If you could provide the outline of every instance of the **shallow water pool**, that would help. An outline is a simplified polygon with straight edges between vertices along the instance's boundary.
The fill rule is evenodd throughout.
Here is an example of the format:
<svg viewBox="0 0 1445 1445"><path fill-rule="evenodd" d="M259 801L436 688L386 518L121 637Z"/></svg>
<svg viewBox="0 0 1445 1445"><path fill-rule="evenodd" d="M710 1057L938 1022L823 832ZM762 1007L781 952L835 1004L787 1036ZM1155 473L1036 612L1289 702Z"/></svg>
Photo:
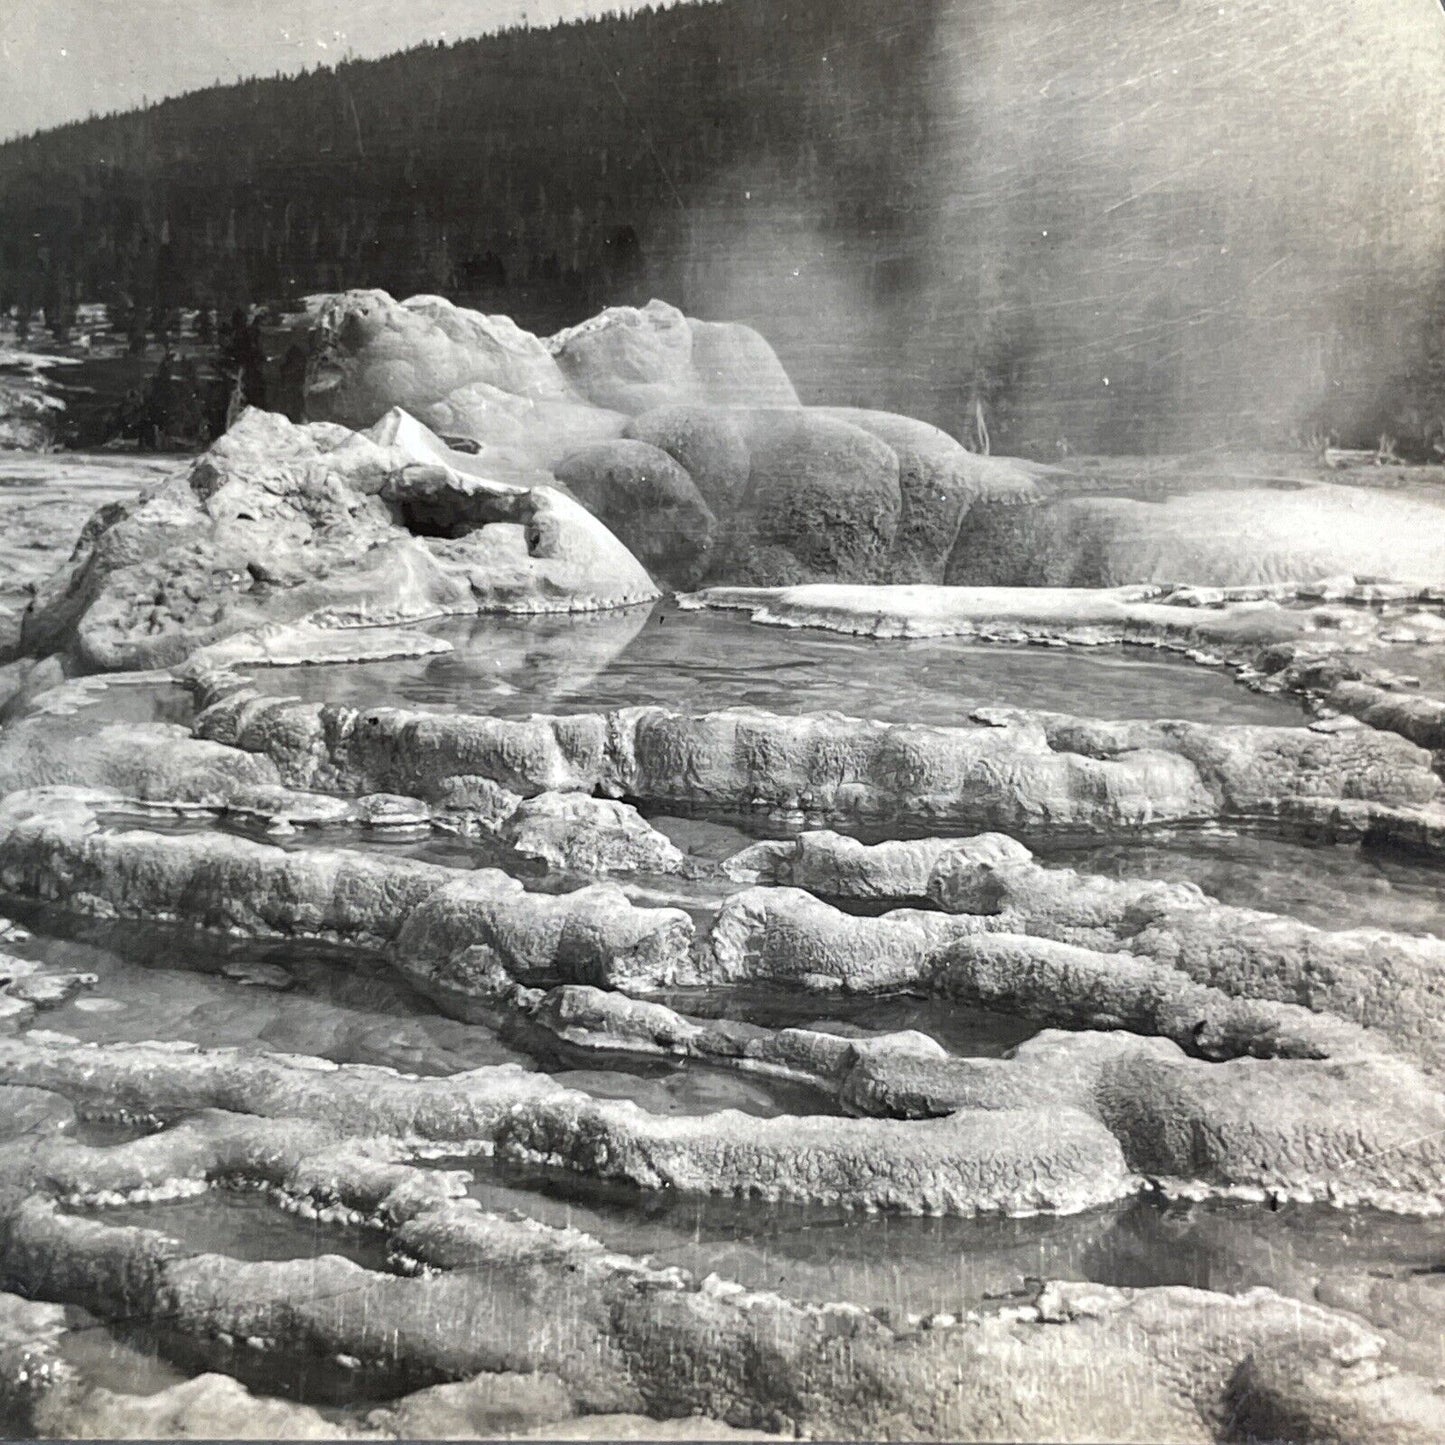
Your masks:
<svg viewBox="0 0 1445 1445"><path fill-rule="evenodd" d="M603 1099L628 1099L652 1114L702 1116L729 1108L756 1115L835 1113L833 1097L806 1084L754 1075L691 1060L581 1050L517 1020L499 1030L442 1016L384 966L371 961L322 956L298 946L228 946L225 940L180 930L50 919L111 946L45 934L16 949L60 969L95 974L96 985L37 1015L34 1026L90 1044L183 1040L204 1047L317 1056L339 1063L380 1065L433 1078L499 1064L521 1064L551 1075L558 1084ZM151 1132L147 1125L79 1120L70 1130L78 1142L109 1144ZM878 1029L888 1028L893 1001L881 1001Z"/></svg>
<svg viewBox="0 0 1445 1445"><path fill-rule="evenodd" d="M428 624L425 631L453 642L454 652L386 662L254 669L256 685L269 693L362 706L391 705L516 717L541 712L575 713L651 703L692 713L746 705L786 713L834 711L889 721L957 725L979 706L1016 706L1118 719L1187 718L1204 721L1290 725L1302 720L1298 702L1250 693L1222 669L1203 667L1166 652L1136 647L1065 648L971 644L958 638L873 641L819 631L765 627L716 612L684 612L666 604L577 617L471 618Z"/></svg>
<svg viewBox="0 0 1445 1445"><path fill-rule="evenodd" d="M320 1056L338 1063L380 1064L423 1075L447 1074L486 1065L526 1061L526 1056L503 1043L491 1029L443 1018L387 970L378 966L324 959L297 945L228 950L223 939L171 930L74 922L73 929L111 946L40 934L22 951L57 968L96 974L96 986L37 1016L36 1025L90 1044L183 1040L208 1048L236 1048Z"/></svg>
<svg viewBox="0 0 1445 1445"><path fill-rule="evenodd" d="M1208 894L1228 904L1288 915L1325 930L1373 926L1405 933L1445 935L1445 871L1429 861L1350 845L1316 845L1268 836L1184 831L1105 843L1051 845L1030 838L1041 861L1108 876L1194 882Z"/></svg>
<svg viewBox="0 0 1445 1445"><path fill-rule="evenodd" d="M898 1315L961 1312L1025 1294L1031 1281L1062 1278L1122 1287L1173 1285L1237 1292L1263 1284L1298 1298L1311 1298L1319 1282L1337 1271L1371 1272L1380 1279L1439 1279L1445 1290L1445 1220L1332 1209L1326 1206L1171 1201L1151 1192L1106 1208L1068 1216L958 1218L869 1215L829 1207L653 1194L564 1172L484 1160L439 1160L436 1167L465 1168L474 1175L469 1193L491 1211L518 1209L550 1225L581 1228L619 1251L779 1293L811 1302L845 1300Z"/></svg>
<svg viewBox="0 0 1445 1445"><path fill-rule="evenodd" d="M214 1253L249 1262L298 1260L336 1254L372 1271L385 1272L388 1268L388 1246L383 1231L362 1226L322 1222L285 1208L258 1188L213 1187L201 1194L177 1200L69 1210L113 1227L132 1226L161 1231L195 1253Z"/></svg>

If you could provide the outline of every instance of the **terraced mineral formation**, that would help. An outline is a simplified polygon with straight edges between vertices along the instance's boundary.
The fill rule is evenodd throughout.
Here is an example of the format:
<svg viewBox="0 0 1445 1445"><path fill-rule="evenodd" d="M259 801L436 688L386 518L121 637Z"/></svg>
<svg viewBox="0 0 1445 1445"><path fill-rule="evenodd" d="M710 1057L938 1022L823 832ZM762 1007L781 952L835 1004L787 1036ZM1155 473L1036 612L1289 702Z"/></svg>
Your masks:
<svg viewBox="0 0 1445 1445"><path fill-rule="evenodd" d="M1261 486L1153 502L1087 493L1072 473L980 457L908 417L803 405L762 337L662 307L619 308L547 341L439 300L369 292L315 301L309 426L252 413L187 472L100 513L25 612L20 646L0 676L0 1374L0 1430L18 1436L1145 1439L1433 1442L1445 1435L1440 1292L1445 1205L1444 964L1433 884L1444 848L1439 506L1416 489ZM852 667L918 636L1082 648L1129 666L1162 648L1307 704L1299 725L976 706L892 722L814 707L798 671L753 689L767 658L696 659L770 705L719 709L682 689L618 708L593 674L636 680L639 641L677 616L627 607L656 597L655 580L707 587L682 606L831 631ZM445 614L591 611L602 619L447 632L406 625ZM404 657L447 711L407 705L368 668ZM307 665L354 685L275 696ZM1222 856L1211 891L1180 880Z"/></svg>
<svg viewBox="0 0 1445 1445"><path fill-rule="evenodd" d="M925 1330L844 1306L805 1306L631 1259L578 1232L504 1219L461 1197L459 1175L415 1168L401 1139L344 1139L334 1125L210 1113L156 1136L103 1149L30 1138L4 1144L8 1175L20 1186L3 1205L8 1276L101 1318L162 1317L196 1357L234 1368L240 1343L244 1374L278 1368L297 1348L333 1355L361 1389L413 1390L365 1419L364 1431L387 1437L468 1399L445 1381L465 1379L473 1411L503 1408L532 1423L633 1412L821 1434L866 1431L983 1439L1000 1431L1074 1433L1106 1413L1120 1390L1135 1404L1126 1438L1213 1439L1241 1409L1314 1421L1344 1407L1364 1426L1407 1425L1406 1439L1421 1438L1437 1417L1427 1381L1377 1365L1391 1340L1350 1316L1261 1289L1236 1298L1182 1289L1128 1290L1054 1283L1012 1310L933 1318ZM381 1274L340 1258L249 1264L188 1250L161 1230L107 1225L104 1208L135 1198L193 1197L229 1183L264 1184L283 1205L384 1231L396 1264L420 1273ZM43 1431L103 1405L102 1418L165 1419L163 1408L93 1398L59 1351L67 1322L54 1307L11 1303L4 1312L6 1399L14 1413ZM314 1417L234 1388L218 1392L245 1434L266 1427L312 1433ZM1268 1382L1257 1400L1237 1382L1244 1360ZM183 1405L186 1387L171 1387L170 1408ZM755 1368L760 1350L774 1368Z"/></svg>
<svg viewBox="0 0 1445 1445"><path fill-rule="evenodd" d="M379 707L362 710L266 698L244 689L223 691L197 718L196 736L267 757L291 787L350 793L394 791L439 801L477 776L527 796L549 790L592 792L653 805L733 812L763 811L815 820L842 819L1108 833L1168 824L1220 821L1345 828L1396 816L1433 815L1442 789L1427 752L1395 735L1366 728L1325 730L1160 722L1108 722L1008 709L981 709L967 726L949 728L883 723L833 714L789 716L745 708L691 716L648 707L516 720Z"/></svg>
<svg viewBox="0 0 1445 1445"><path fill-rule="evenodd" d="M207 833L177 836L102 827L89 797L20 792L0 802L0 887L14 897L56 903L109 917L178 922L248 937L313 940L369 951L393 945L401 966L438 996L467 998L469 976L493 963L522 980L559 973L583 981L621 982L634 974L646 983L691 982L691 919L679 910L635 909L616 885L600 884L567 894L528 893L515 878L495 869L455 870L421 862L341 850L282 851L241 837Z"/></svg>
<svg viewBox="0 0 1445 1445"><path fill-rule="evenodd" d="M1001 835L888 842L871 847L837 833L820 832L753 846L723 865L730 877L773 885L736 896L724 916L731 936L727 950L713 949L720 966L759 975L776 958L791 976L810 974L854 989L907 983L985 999L1006 999L1030 970L1001 937L1055 941L1057 951L1031 949L1033 966L1057 970L1050 982L1033 981L1039 998L1057 997L1073 1018L1084 1004L1062 985L1063 975L1076 969L1097 977L1101 991L1162 977L1157 968L1135 973L1120 954L1146 959L1196 984L1194 1011L1203 1014L1210 990L1331 1012L1395 1036L1435 1069L1445 1061L1436 1024L1445 1003L1445 944L1439 939L1364 929L1321 930L1287 917L1220 904L1193 884L1106 878L1038 865L1021 843ZM901 910L870 920L849 919L813 896L930 903L944 914ZM1170 1034L1167 999L1151 992L1138 1005L1160 1010L1150 1031ZM1102 992L1095 1002L1103 1017L1128 1006ZM1190 1026L1199 1047L1209 1030L1201 1023Z"/></svg>
<svg viewBox="0 0 1445 1445"><path fill-rule="evenodd" d="M880 1121L714 1119L666 1122L579 1095L559 1095L515 1109L495 1143L522 1156L661 1189L838 1200L875 1207L972 1212L979 1209L1077 1208L1118 1196L1140 1174L1193 1184L1435 1207L1445 1100L1393 1052L1390 1034L1372 1035L1328 1014L1259 998L1244 978L1213 988L1164 963L1016 933L981 933L968 916L902 910L871 919L851 918L796 890L762 887L727 897L704 939L680 910L637 908L609 884L560 895L532 894L506 875L319 848L290 852L213 832L178 836L101 827L89 801L45 792L11 795L0 818L0 884L9 898L106 916L183 924L254 939L299 938L383 955L430 998L461 1017L518 1014L583 1047L656 1049L808 1080L865 1115L936 1119L909 1136ZM1038 1019L1117 1032L1043 1037L1007 1061L958 1060L919 1036L877 1041L866 1048L803 1031L709 1030L656 1005L619 1013L594 994L590 1013L574 993L538 994L524 986L557 981L636 991L754 979L868 990L912 987ZM1249 1117L1262 1087L1274 1100L1269 1122ZM896 1175L879 1157L905 1137ZM1417 1038L1426 1022L1402 1008Z"/></svg>

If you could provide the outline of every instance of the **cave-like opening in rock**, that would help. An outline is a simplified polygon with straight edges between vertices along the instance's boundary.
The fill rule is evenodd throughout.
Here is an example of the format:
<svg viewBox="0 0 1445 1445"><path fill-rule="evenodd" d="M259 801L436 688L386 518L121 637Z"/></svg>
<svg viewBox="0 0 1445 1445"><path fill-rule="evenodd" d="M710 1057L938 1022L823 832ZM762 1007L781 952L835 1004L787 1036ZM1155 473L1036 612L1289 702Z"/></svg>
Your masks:
<svg viewBox="0 0 1445 1445"><path fill-rule="evenodd" d="M526 504L525 494L465 492L459 490L434 492L398 498L393 504L397 522L414 536L450 540L458 540L492 523L524 524L530 520L530 509Z"/></svg>

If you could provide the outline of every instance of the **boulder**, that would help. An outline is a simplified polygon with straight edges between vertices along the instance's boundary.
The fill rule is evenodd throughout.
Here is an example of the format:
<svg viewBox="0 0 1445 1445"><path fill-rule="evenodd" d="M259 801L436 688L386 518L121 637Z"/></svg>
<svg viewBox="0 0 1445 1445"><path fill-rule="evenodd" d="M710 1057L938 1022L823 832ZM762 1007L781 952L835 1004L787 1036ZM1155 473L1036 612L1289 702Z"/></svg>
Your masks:
<svg viewBox="0 0 1445 1445"><path fill-rule="evenodd" d="M755 583L766 577L793 582L828 580L863 582L884 578L901 510L898 456L890 447L859 427L806 410L758 412L750 417L751 466L747 495L709 569L712 577L728 576Z"/></svg>
<svg viewBox="0 0 1445 1445"><path fill-rule="evenodd" d="M684 855L666 836L650 826L634 807L619 801L570 792L549 792L521 801L501 827L501 837L518 853L553 868L593 874L613 872L676 873L684 864Z"/></svg>
<svg viewBox="0 0 1445 1445"><path fill-rule="evenodd" d="M552 486L525 487L475 475L449 465L447 448L417 425L402 429L389 417L374 437L326 424L295 426L279 415L250 411L183 475L164 482L125 508L92 519L70 562L41 587L23 619L21 646L30 655L65 652L82 671L176 665L197 648L264 625L311 620L333 625L393 623L446 613L578 611L652 601L657 592L640 564L596 518Z"/></svg>
<svg viewBox="0 0 1445 1445"><path fill-rule="evenodd" d="M582 504L627 543L653 576L681 586L695 582L712 548L716 520L686 470L664 451L639 440L615 440L586 447L572 454L556 468L556 476Z"/></svg>

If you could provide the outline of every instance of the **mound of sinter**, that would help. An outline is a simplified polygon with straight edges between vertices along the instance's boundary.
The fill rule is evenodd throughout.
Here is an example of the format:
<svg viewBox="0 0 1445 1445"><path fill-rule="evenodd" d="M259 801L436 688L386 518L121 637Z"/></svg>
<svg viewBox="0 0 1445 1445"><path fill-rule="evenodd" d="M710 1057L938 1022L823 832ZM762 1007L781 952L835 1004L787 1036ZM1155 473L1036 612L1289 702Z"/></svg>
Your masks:
<svg viewBox="0 0 1445 1445"><path fill-rule="evenodd" d="M505 317L488 317L427 295L399 303L379 290L312 298L308 415L361 428L400 406L442 435L468 441L493 475L552 473L619 535L657 576L671 584L926 583L1104 586L1129 582L1255 584L1351 572L1435 580L1445 575L1444 512L1434 501L1321 482L1240 486L1204 470L1161 503L1117 495L1118 481L973 454L936 427L889 412L802 405L767 341L745 325L698 321L661 302L612 309L550 338L536 338Z"/></svg>
<svg viewBox="0 0 1445 1445"><path fill-rule="evenodd" d="M335 625L397 622L449 613L583 611L654 600L658 593L640 564L595 517L554 487L497 481L459 469L469 458L454 456L411 418L387 416L366 435L330 425L294 426L278 415L251 411L184 474L146 491L133 503L111 504L91 518L69 563L40 588L22 620L21 652L36 656L62 652L83 671L171 666L205 644L268 624L311 619Z"/></svg>
<svg viewBox="0 0 1445 1445"><path fill-rule="evenodd" d="M307 391L308 415L361 428L400 406L444 437L467 440L494 476L541 470L552 474L614 531L660 579L689 584L704 576L737 582L864 581L944 581L954 548L973 509L1032 500L1034 470L1022 463L975 456L939 429L903 416L870 411L802 406L782 366L764 339L747 326L693 320L665 303L611 309L544 341L504 318L483 316L428 295L398 303L381 291L354 291L313 301L313 351Z"/></svg>

